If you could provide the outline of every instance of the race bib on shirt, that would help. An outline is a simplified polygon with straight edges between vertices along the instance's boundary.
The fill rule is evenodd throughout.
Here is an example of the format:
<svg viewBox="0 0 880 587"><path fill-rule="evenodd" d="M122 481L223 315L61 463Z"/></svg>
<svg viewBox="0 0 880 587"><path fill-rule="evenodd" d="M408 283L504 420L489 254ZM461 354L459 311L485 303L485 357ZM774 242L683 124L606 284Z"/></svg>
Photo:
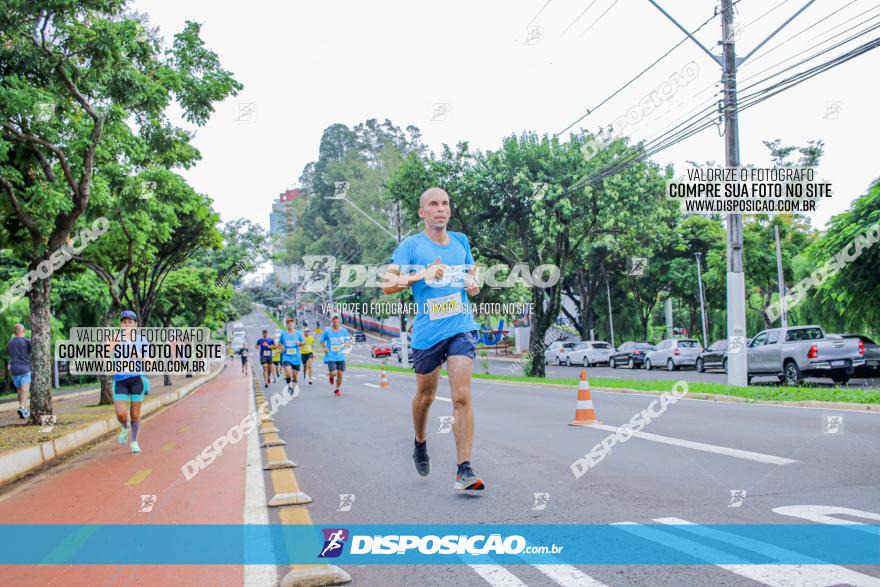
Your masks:
<svg viewBox="0 0 880 587"><path fill-rule="evenodd" d="M461 294L457 292L450 295L433 298L429 298L426 303L427 307L427 311L430 320L437 320L459 315L462 313Z"/></svg>

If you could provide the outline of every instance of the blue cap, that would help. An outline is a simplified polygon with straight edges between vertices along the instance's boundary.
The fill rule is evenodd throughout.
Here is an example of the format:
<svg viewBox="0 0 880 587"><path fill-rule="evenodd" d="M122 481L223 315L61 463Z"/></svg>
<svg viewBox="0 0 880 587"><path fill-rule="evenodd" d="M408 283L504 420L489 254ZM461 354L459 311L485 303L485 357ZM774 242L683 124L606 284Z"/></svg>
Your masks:
<svg viewBox="0 0 880 587"><path fill-rule="evenodd" d="M137 316L135 312L130 310L126 310L122 312L120 316L120 320L128 318L136 321L137 320Z"/></svg>

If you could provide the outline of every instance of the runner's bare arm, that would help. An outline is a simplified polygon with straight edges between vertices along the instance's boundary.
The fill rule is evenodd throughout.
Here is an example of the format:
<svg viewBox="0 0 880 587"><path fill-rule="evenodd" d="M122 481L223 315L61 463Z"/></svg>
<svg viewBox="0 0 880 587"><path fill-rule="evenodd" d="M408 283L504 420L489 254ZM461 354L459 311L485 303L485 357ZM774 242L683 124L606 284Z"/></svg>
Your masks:
<svg viewBox="0 0 880 587"><path fill-rule="evenodd" d="M422 270L402 276L398 265L389 265L383 278L383 293L388 295L402 291L408 288L413 284L423 279L430 280L436 280L442 278L445 267L439 256L430 266Z"/></svg>
<svg viewBox="0 0 880 587"><path fill-rule="evenodd" d="M466 279L465 283L466 285L465 290L468 295L472 296L476 296L480 291L480 285L476 278L476 269L475 267L468 270L467 273L470 277Z"/></svg>

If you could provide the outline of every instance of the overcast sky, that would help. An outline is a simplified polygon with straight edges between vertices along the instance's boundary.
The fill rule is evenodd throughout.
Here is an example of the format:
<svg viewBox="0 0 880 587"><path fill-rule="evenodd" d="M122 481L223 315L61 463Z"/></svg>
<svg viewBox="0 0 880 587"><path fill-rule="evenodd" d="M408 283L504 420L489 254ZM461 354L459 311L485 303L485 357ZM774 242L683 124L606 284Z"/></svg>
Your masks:
<svg viewBox="0 0 880 587"><path fill-rule="evenodd" d="M305 164L316 159L321 132L332 123L356 124L370 118L389 119L398 126L417 125L431 150L465 139L479 149L496 149L502 137L525 130L551 134L561 131L678 42L684 35L646 0L452 1L437 3L375 1L245 2L241 4L203 0L137 0L134 4L168 40L188 19L201 22L204 41L245 86L239 95L223 103L194 139L204 158L187 176L198 191L211 195L224 222L242 216L267 227L272 199L296 182ZM833 69L743 112L740 118L741 161L761 165L769 162L762 140L780 138L784 144L801 145L812 139L824 139L826 149L818 174L832 183L834 197L823 202L811 220L820 229L832 215L845 210L879 173L874 142L878 134L876 75L880 68L880 48ZM623 131L636 138L653 139L688 112L711 102L721 73L717 65L690 40L578 125L593 130L618 118L676 73L697 74L651 114ZM740 68L740 89L868 27L880 23L880 7L871 0L818 0ZM736 44L742 57L807 1L789 0L762 17L782 0L740 0L735 21L744 27ZM723 139L713 127L655 156L654 160L681 168L687 160L724 162ZM691 31L712 15L716 5L712 0L661 0L661 5ZM715 51L721 25L716 17L696 35L708 49ZM794 70L801 71L879 35L874 31ZM445 120L431 120L436 104L449 104ZM824 44L830 38L866 21L860 26ZM774 49L781 42L813 25L806 31Z"/></svg>

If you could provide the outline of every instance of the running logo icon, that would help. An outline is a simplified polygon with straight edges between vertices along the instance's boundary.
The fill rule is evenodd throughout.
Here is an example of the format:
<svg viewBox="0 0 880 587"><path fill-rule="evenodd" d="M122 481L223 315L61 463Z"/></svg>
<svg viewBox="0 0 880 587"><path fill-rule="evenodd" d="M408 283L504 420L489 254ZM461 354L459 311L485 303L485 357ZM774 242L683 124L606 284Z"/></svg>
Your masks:
<svg viewBox="0 0 880 587"><path fill-rule="evenodd" d="M549 493L543 492L545 493L534 493L534 503L532 509L534 511L540 511L545 510L550 497Z"/></svg>
<svg viewBox="0 0 880 587"><path fill-rule="evenodd" d="M822 430L823 434L843 434L843 415L823 415L822 420L823 421Z"/></svg>
<svg viewBox="0 0 880 587"><path fill-rule="evenodd" d="M355 499L355 494L339 494L340 503L336 511L342 512L346 512L351 510L353 506L353 502Z"/></svg>
<svg viewBox="0 0 880 587"><path fill-rule="evenodd" d="M741 507L746 496L746 490L730 490L730 501L728 507L732 508L736 508Z"/></svg>
<svg viewBox="0 0 880 587"><path fill-rule="evenodd" d="M49 433L53 431L54 425L57 421L57 415L44 415L46 414L40 416L41 420L41 424L40 433Z"/></svg>
<svg viewBox="0 0 880 587"><path fill-rule="evenodd" d="M442 434L449 433L452 429L454 422L454 416L440 416L440 426L437 431L438 434Z"/></svg>
<svg viewBox="0 0 880 587"><path fill-rule="evenodd" d="M342 528L324 528L322 530L324 537L323 549L318 556L320 558L334 558L340 556L343 551L344 543L349 539L349 530Z"/></svg>
<svg viewBox="0 0 880 587"><path fill-rule="evenodd" d="M157 501L156 495L141 495L141 504L138 511L140 513L148 513L152 511L154 506Z"/></svg>

